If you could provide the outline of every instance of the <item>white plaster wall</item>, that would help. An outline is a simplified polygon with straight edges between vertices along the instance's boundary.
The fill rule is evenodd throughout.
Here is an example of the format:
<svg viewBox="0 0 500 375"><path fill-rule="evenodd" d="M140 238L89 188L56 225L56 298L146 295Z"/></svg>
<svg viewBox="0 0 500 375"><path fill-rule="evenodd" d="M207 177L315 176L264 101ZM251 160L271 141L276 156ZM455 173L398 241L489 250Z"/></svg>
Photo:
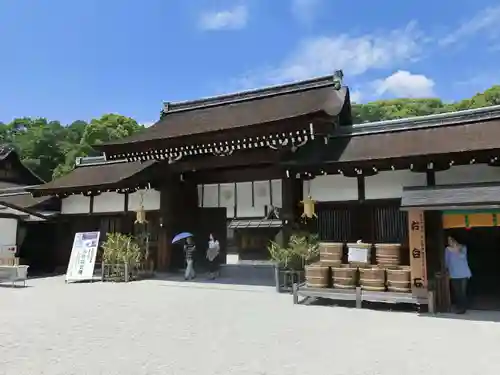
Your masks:
<svg viewBox="0 0 500 375"><path fill-rule="evenodd" d="M141 193L143 198L142 203L145 211L152 211L160 209L160 192L154 189L143 189L129 195L128 202L128 211L135 211L140 208L141 200Z"/></svg>
<svg viewBox="0 0 500 375"><path fill-rule="evenodd" d="M244 182L242 183L237 183L236 187L237 191L237 217L264 217L265 213L265 205L263 202L265 199L265 197L260 196L260 204L257 203L257 187L255 187L259 185L254 182L254 201L252 206L252 182ZM262 192L259 193L263 194Z"/></svg>
<svg viewBox="0 0 500 375"><path fill-rule="evenodd" d="M403 187L420 186L426 186L426 177L425 173L417 173L406 170L399 170L397 171L389 171L381 172L376 175L365 178L365 197L367 200L372 199L379 199L402 198Z"/></svg>
<svg viewBox="0 0 500 375"><path fill-rule="evenodd" d="M61 214L72 214L89 213L90 207L90 198L82 195L71 195L66 198L62 199L61 208Z"/></svg>
<svg viewBox="0 0 500 375"><path fill-rule="evenodd" d="M114 192L105 192L98 195L94 196L93 207L93 213L119 212L124 212L125 195Z"/></svg>
<svg viewBox="0 0 500 375"><path fill-rule="evenodd" d="M6 251L5 247L16 245L17 243L17 230L18 220L15 218L0 218L0 257L4 258L9 257L14 257L15 253L10 252Z"/></svg>
<svg viewBox="0 0 500 375"><path fill-rule="evenodd" d="M246 182L215 184L208 184L198 187L199 205L205 207L225 207L227 210L227 218L234 218L235 206L236 206L236 214L238 218L249 217L247 218L255 217L262 218L265 214L265 207L272 205L278 208L282 206L282 180L267 181L254 181L252 186L252 181ZM252 188L254 198L252 203Z"/></svg>
<svg viewBox="0 0 500 375"><path fill-rule="evenodd" d="M234 218L235 196L235 183L227 183L225 184L220 184L219 188L218 193L220 193L219 198L219 207L226 207L226 218Z"/></svg>
<svg viewBox="0 0 500 375"><path fill-rule="evenodd" d="M475 164L471 165L452 166L449 170L441 171L436 173L436 184L441 185L467 183L496 182L500 182L500 167L491 167L485 164Z"/></svg>
<svg viewBox="0 0 500 375"><path fill-rule="evenodd" d="M203 198L202 196L203 207L218 207L219 205L219 198L218 196L219 192L218 188L218 184L208 184L203 186Z"/></svg>
<svg viewBox="0 0 500 375"><path fill-rule="evenodd" d="M321 202L358 200L357 178L345 177L341 175L323 175L325 176L320 176L308 181L304 181L303 186L303 190L304 198L310 195L313 200Z"/></svg>

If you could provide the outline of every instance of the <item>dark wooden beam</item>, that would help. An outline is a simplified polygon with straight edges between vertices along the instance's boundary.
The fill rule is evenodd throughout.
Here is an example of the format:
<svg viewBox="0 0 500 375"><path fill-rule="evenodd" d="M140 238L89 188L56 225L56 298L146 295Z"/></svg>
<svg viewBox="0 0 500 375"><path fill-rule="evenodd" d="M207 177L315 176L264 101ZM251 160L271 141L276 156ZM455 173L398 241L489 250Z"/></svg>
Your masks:
<svg viewBox="0 0 500 375"><path fill-rule="evenodd" d="M359 203L360 202L364 202L366 198L366 192L365 177L362 175L358 175L357 178L358 198Z"/></svg>
<svg viewBox="0 0 500 375"><path fill-rule="evenodd" d="M428 170L430 169L426 170L426 185L430 187L436 186L436 174L435 170Z"/></svg>
<svg viewBox="0 0 500 375"><path fill-rule="evenodd" d="M125 192L127 193L124 193L124 212L126 213L128 212L129 198L129 193Z"/></svg>
<svg viewBox="0 0 500 375"><path fill-rule="evenodd" d="M94 195L90 195L89 202L89 214L93 214L94 212L94 197L95 197Z"/></svg>

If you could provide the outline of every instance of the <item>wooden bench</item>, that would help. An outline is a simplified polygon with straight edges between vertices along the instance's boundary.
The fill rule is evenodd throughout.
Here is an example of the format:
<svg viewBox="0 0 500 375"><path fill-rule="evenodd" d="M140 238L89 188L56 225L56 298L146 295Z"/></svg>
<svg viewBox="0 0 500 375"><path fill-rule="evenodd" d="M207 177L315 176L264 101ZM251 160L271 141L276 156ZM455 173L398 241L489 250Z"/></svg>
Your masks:
<svg viewBox="0 0 500 375"><path fill-rule="evenodd" d="M28 276L28 270L29 266L19 264L19 258L0 258L0 282L11 282L12 286L16 286L16 282L23 282L23 286L25 287Z"/></svg>
<svg viewBox="0 0 500 375"><path fill-rule="evenodd" d="M429 291L420 296L416 296L411 293L377 292L363 290L359 287L349 290L343 289L321 288L313 288L309 287L304 283L293 283L293 300L294 304L300 304L299 297L304 297L303 303L307 304L311 302L315 299L320 298L335 300L351 300L356 302L356 307L361 309L363 301L385 303L393 304L402 303L417 305L427 305L429 313L434 314L435 310L434 295L433 291Z"/></svg>

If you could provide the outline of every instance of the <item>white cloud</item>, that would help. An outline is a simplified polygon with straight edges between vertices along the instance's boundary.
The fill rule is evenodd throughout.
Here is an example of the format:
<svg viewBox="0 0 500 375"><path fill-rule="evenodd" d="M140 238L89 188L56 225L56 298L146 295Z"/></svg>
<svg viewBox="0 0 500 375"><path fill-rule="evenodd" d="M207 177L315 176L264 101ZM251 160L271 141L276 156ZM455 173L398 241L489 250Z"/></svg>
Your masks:
<svg viewBox="0 0 500 375"><path fill-rule="evenodd" d="M418 74L413 74L407 71L400 70L385 79L375 81L374 85L377 95L391 94L397 97L414 98L427 98L435 96L434 90L435 82L424 75Z"/></svg>
<svg viewBox="0 0 500 375"><path fill-rule="evenodd" d="M396 68L403 63L418 59L421 52L421 45L425 42L415 23L411 21L406 27L382 33L357 36L346 34L319 37L302 41L292 53L279 64L256 74L247 74L241 81L242 86L249 88L300 80L333 73L336 69L343 69L348 77L358 76L374 69L386 69Z"/></svg>
<svg viewBox="0 0 500 375"><path fill-rule="evenodd" d="M149 127L156 123L158 121L150 121L148 122L142 122L141 124L145 127Z"/></svg>
<svg viewBox="0 0 500 375"><path fill-rule="evenodd" d="M350 99L352 103L361 103L362 99L363 99L363 95L361 91L362 90L355 90L350 92Z"/></svg>
<svg viewBox="0 0 500 375"><path fill-rule="evenodd" d="M246 7L242 5L240 5L230 9L212 12L208 12L201 15L200 22L200 27L205 30L235 30L244 28L246 26L248 19L248 11Z"/></svg>
<svg viewBox="0 0 500 375"><path fill-rule="evenodd" d="M444 37L438 42L442 46L455 44L463 41L476 35L481 34L481 38L497 39L500 35L500 5L483 9L467 21Z"/></svg>
<svg viewBox="0 0 500 375"><path fill-rule="evenodd" d="M307 24L311 23L317 13L319 7L322 0L292 0L292 4L291 9L292 14L299 22Z"/></svg>

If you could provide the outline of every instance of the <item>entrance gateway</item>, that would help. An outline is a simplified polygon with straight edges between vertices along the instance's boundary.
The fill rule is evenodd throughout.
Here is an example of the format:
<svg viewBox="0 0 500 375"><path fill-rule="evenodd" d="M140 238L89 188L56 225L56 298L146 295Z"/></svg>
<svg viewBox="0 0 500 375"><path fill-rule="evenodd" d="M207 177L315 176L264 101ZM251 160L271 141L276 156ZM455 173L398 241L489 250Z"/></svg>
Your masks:
<svg viewBox="0 0 500 375"><path fill-rule="evenodd" d="M140 204L146 211L152 256L157 270L167 270L181 262L178 252L170 243L174 234L180 231L192 231L204 244L206 233L217 232L221 239L230 234L225 249L236 254L238 263L248 257L262 257L262 244L254 239L279 231L285 240L300 220L300 201L309 196L317 202L318 219L310 223L324 240L333 242L400 243L410 265L408 209L423 210L426 255L417 275L417 262L412 261L412 279L422 279L419 289L441 291L439 273L441 269L440 257L444 244L442 211L452 209L448 206L429 210L421 200L407 205L409 189L420 186L426 189L448 184L472 183L479 180L491 183L500 180L495 158L500 155L500 107L495 107L407 119L352 125L349 89L341 85L341 73L295 83L235 94L180 103L165 103L161 120L137 135L95 147L106 155L100 158L82 160L73 172L59 179L30 189L33 196L58 196L61 200L57 259L66 265L74 233L96 230L134 232L134 212ZM199 221L209 209L217 210L217 220ZM255 230L263 234L244 236L235 232ZM267 215L277 211L277 216Z"/></svg>

